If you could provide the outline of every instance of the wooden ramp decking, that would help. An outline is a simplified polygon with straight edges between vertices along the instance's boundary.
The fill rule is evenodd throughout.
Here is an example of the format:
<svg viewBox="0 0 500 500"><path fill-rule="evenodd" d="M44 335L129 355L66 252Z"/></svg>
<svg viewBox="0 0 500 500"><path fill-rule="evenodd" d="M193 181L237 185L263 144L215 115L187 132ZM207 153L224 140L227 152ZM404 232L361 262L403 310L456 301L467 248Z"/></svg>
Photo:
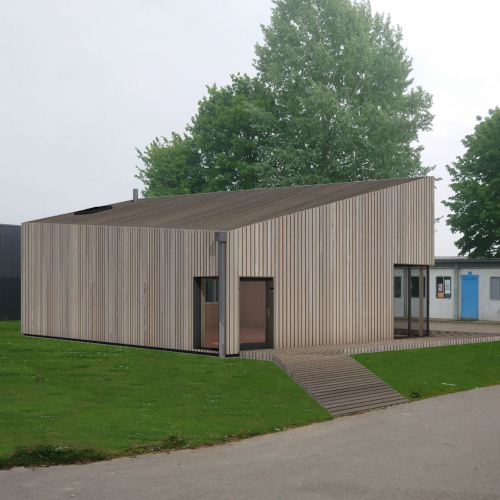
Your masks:
<svg viewBox="0 0 500 500"><path fill-rule="evenodd" d="M417 337L364 343L281 349L266 349L240 352L241 357L274 361L292 378L333 415L339 415L405 403L409 401L349 356L351 354L422 348L485 342L500 341L500 333L432 331L430 337Z"/></svg>
<svg viewBox="0 0 500 500"><path fill-rule="evenodd" d="M328 411L333 415L339 415L405 403L409 401L364 367L347 355L299 354L280 354L275 357L275 361L305 390Z"/></svg>

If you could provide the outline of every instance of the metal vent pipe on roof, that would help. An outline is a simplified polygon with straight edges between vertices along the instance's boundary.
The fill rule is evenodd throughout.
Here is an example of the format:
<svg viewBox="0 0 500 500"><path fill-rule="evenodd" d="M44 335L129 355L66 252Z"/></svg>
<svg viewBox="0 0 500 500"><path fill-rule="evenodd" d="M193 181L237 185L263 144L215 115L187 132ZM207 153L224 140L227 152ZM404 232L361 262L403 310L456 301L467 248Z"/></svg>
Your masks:
<svg viewBox="0 0 500 500"><path fill-rule="evenodd" d="M139 198L138 193L138 189L133 189L133 200L131 201L136 202L138 202Z"/></svg>

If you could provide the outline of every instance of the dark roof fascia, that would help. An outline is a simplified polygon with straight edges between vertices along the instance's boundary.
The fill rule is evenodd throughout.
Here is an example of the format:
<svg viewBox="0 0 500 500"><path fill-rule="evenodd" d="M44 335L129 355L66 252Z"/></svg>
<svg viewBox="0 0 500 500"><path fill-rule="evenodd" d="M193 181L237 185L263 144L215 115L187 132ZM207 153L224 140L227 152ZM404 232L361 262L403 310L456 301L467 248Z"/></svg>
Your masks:
<svg viewBox="0 0 500 500"><path fill-rule="evenodd" d="M462 257L451 257L443 258L435 257L435 264L433 267L445 268L446 267L454 267L456 266L462 268L484 268L493 267L495 268L500 267L500 259L470 259Z"/></svg>

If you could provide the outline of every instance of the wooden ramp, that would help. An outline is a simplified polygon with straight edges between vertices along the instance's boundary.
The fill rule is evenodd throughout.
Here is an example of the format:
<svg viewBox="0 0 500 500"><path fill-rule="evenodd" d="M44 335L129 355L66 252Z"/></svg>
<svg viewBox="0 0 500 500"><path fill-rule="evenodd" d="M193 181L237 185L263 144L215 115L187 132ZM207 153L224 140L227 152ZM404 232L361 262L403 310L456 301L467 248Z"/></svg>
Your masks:
<svg viewBox="0 0 500 500"><path fill-rule="evenodd" d="M324 354L280 354L274 356L276 363L328 411L333 415L339 415L406 403L409 401L372 373L349 356L344 355Z"/></svg>

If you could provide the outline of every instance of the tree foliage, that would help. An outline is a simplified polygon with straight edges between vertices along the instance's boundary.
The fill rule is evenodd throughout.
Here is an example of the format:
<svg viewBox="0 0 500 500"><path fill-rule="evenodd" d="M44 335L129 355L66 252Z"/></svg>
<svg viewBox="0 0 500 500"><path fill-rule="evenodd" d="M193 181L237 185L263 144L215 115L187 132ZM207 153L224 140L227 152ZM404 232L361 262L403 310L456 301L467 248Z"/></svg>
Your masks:
<svg viewBox="0 0 500 500"><path fill-rule="evenodd" d="M179 195L202 192L206 183L199 169L201 156L194 146L193 138L186 136L182 137L178 134L172 132L172 139L163 138L155 138L151 144L142 152L137 148L138 155L144 164L144 168L139 169L139 174L135 176L144 182L146 187L143 193L150 197L174 195Z"/></svg>
<svg viewBox="0 0 500 500"><path fill-rule="evenodd" d="M251 189L257 187L259 182L256 166L260 160L258 132L252 122L250 104L256 109L272 107L272 97L267 89L258 81L247 76L232 75L232 84L225 87L207 86L208 96L199 101L197 113L186 128L186 132L182 138L177 134L172 134L172 140L156 138L143 152L137 149L138 154L144 165L137 176L147 186L143 193L147 196L163 196L167 195L232 190Z"/></svg>
<svg viewBox="0 0 500 500"><path fill-rule="evenodd" d="M349 0L274 0L275 6L269 26L263 28L265 44L256 46L257 59L255 63L260 79L273 91L275 106L267 113L265 125L272 128L274 141L266 147L266 173L262 181L271 185L335 182L426 175L430 169L422 167L420 159L421 148L413 146L420 130L429 130L432 119L430 112L431 96L419 88L408 90L414 80L409 78L411 62L401 44L401 29L391 27L390 19L378 14L372 15L369 2L353 3Z"/></svg>
<svg viewBox="0 0 500 500"><path fill-rule="evenodd" d="M463 233L462 237L457 240L455 244L459 249L459 254L471 257L500 258L500 107L490 110L486 118L476 117L479 123L475 126L474 133L465 137L462 142L467 151L447 168L452 180L450 186L455 193L448 201L442 202L450 209L451 214L447 216L447 222L453 233Z"/></svg>
<svg viewBox="0 0 500 500"><path fill-rule="evenodd" d="M237 75L227 87L208 87L208 96L199 102L198 112L186 130L185 137L153 142L140 157L145 165L139 176L146 184L145 195L152 196L161 191L167 194L183 189L195 192L362 180L426 175L432 168L422 166L420 156L422 148L417 146L418 132L431 129L431 96L419 87L412 88L411 61L402 45L402 31L392 26L389 17L372 13L369 2L345 0L273 0L274 6L270 24L263 27L264 43L256 46L256 79ZM186 156L175 167L171 161L181 153ZM187 179L179 180L181 168L187 168ZM163 157L158 148L176 150ZM157 158L165 159L161 165L157 165Z"/></svg>

